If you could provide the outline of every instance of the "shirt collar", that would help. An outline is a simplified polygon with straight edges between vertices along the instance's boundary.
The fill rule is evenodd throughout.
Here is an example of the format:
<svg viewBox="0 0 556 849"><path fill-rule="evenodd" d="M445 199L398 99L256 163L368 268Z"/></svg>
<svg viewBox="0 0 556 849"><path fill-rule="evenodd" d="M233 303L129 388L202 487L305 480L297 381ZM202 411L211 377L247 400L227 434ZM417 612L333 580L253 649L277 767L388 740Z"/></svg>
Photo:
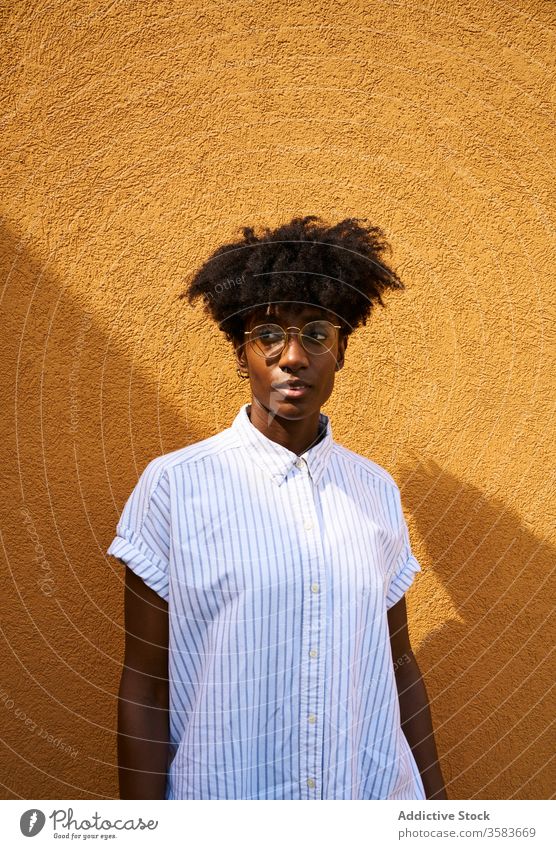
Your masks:
<svg viewBox="0 0 556 849"><path fill-rule="evenodd" d="M268 438L252 424L247 413L250 403L245 403L240 409L231 426L242 445L247 451L254 462L266 472L278 485L282 484L286 477L295 467L298 456L292 451ZM306 460L310 477L314 483L318 486L324 472L332 451L333 440L330 418L321 412L319 416L319 434L323 428L326 434L313 446L301 455Z"/></svg>

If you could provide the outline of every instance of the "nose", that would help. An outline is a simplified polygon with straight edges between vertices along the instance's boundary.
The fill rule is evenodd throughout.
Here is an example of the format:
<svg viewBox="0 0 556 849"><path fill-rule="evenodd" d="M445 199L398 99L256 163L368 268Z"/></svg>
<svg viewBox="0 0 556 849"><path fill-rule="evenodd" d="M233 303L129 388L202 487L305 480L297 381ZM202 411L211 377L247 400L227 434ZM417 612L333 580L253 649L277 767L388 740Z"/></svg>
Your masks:
<svg viewBox="0 0 556 849"><path fill-rule="evenodd" d="M301 366L308 365L309 361L307 352L301 343L298 332L289 332L283 349L280 356L280 366L283 367L285 366L295 370Z"/></svg>

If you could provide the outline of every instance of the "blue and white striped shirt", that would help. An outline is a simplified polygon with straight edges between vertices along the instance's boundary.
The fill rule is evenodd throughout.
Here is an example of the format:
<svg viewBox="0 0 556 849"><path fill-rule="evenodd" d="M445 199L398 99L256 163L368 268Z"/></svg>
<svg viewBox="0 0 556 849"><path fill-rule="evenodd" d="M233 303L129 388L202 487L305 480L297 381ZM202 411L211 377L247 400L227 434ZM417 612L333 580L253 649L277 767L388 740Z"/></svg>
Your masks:
<svg viewBox="0 0 556 849"><path fill-rule="evenodd" d="M400 714L386 612L402 596L421 567L412 554L398 486L382 467L334 442L329 417L320 412L320 426L325 436L300 457L266 437L251 423L244 403L230 427L213 436L149 462L125 506L108 553L121 559L169 604L170 747L166 799L426 799L417 765L400 725Z"/></svg>

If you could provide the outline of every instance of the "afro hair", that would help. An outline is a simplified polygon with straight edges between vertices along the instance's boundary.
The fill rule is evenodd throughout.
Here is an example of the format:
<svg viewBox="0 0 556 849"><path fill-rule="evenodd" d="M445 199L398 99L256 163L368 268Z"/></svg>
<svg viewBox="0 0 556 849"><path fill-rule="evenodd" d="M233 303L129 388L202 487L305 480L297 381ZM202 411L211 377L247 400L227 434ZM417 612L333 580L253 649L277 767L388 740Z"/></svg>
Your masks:
<svg viewBox="0 0 556 849"><path fill-rule="evenodd" d="M265 226L257 235L253 227L241 227L243 239L220 246L203 264L179 298L187 298L190 305L202 297L205 310L218 325L229 341L242 340L247 315L273 303L292 302L318 306L334 314L342 326L342 332L347 336L361 325L365 325L375 303L385 306L381 296L386 289L405 289L398 275L384 262L384 255L392 251L381 228L365 225L366 219L347 218L334 225L328 225L318 216L294 217L289 223L272 230Z"/></svg>

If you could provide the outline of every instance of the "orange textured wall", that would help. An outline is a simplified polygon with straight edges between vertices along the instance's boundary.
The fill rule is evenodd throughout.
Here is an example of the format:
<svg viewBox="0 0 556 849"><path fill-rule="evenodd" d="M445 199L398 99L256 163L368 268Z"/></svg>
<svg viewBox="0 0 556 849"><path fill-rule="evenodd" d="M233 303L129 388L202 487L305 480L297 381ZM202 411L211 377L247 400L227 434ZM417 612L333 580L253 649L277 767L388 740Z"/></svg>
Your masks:
<svg viewBox="0 0 556 849"><path fill-rule="evenodd" d="M450 798L548 798L554 791L550 650L553 641L554 455L554 169L553 103L556 9L549 0L485 4L471 0L426 2L221 2L46 3L25 1L3 6L2 179L3 470L2 755L3 794L8 798L116 798L116 697L123 652L122 571L105 553L126 498L149 459L225 429L247 396L223 336L177 299L188 273L242 224L278 224L296 214L357 215L384 227L394 247L393 262L408 286L350 340L345 367L327 409L338 441L386 466L400 484L414 549L424 569L408 594L412 638L429 693L438 744Z"/></svg>

